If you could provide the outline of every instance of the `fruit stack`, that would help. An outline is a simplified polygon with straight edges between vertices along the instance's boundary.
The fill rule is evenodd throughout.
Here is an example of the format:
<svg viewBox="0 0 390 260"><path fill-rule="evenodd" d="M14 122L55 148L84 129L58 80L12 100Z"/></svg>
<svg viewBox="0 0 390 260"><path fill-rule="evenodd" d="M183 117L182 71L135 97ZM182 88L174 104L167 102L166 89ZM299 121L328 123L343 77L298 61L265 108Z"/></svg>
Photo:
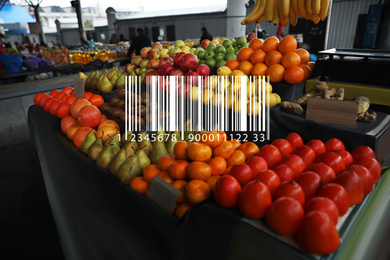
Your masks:
<svg viewBox="0 0 390 260"><path fill-rule="evenodd" d="M113 67L110 71L103 69L101 75L98 70L91 73L88 77L82 74L79 74L79 78L86 78L85 87L89 89L96 90L105 94L109 94L116 89L121 89L125 87L125 77L131 75L124 70L119 71L117 67Z"/></svg>

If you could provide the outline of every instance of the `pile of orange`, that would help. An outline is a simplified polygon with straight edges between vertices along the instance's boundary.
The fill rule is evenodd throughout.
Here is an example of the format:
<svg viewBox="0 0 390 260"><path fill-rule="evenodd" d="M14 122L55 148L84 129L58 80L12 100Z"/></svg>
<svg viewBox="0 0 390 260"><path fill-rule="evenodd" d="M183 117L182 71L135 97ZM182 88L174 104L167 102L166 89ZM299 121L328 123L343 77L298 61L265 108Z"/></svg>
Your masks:
<svg viewBox="0 0 390 260"><path fill-rule="evenodd" d="M157 165L153 164L147 166L143 172L143 175L133 178L129 185L134 190L148 197L149 186L152 179L156 174L181 192L176 201L173 212L176 217L181 218L192 205L198 204L209 198L215 187L217 180L223 175L228 174L232 166L239 163L245 163L246 160L257 154L259 150L258 146L252 142L241 143L235 139L228 141L226 133L222 131L212 131L208 132L203 132L199 142L194 142L190 143L184 140L177 142L174 148L174 155L167 154L162 157Z"/></svg>
<svg viewBox="0 0 390 260"><path fill-rule="evenodd" d="M314 67L314 62L310 62L310 53L306 50L302 48L297 48L297 41L293 36L287 35L281 41L276 37L270 37L264 40L255 38L250 41L249 46L241 49L237 54L237 60L230 60L225 64L233 71L237 69L243 71L246 75L257 76L269 76L271 82L280 82L284 80L286 83L294 85L310 78Z"/></svg>

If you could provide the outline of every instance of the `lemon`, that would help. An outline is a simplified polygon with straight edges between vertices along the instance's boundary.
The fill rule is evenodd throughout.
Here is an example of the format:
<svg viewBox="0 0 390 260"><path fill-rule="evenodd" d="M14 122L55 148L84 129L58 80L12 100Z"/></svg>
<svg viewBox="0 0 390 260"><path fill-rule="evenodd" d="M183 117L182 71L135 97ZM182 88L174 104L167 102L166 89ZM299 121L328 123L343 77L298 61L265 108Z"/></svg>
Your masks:
<svg viewBox="0 0 390 260"><path fill-rule="evenodd" d="M224 96L222 94L218 93L214 93L213 97L212 102L215 107L220 107L222 103L222 101L224 98Z"/></svg>
<svg viewBox="0 0 390 260"><path fill-rule="evenodd" d="M217 87L218 83L218 76L212 75L214 76L211 76L206 79L205 86L206 88L213 89Z"/></svg>
<svg viewBox="0 0 390 260"><path fill-rule="evenodd" d="M199 97L199 94L200 92L198 87L192 87L190 91L190 99L193 101L198 101Z"/></svg>
<svg viewBox="0 0 390 260"><path fill-rule="evenodd" d="M230 77L232 82L235 81L239 81L244 79L241 77L246 77L247 82L249 79L248 77L243 71L239 70L235 70L231 72Z"/></svg>
<svg viewBox="0 0 390 260"><path fill-rule="evenodd" d="M272 107L280 103L281 101L281 99L279 95L275 93L269 93L269 101L268 99L268 95L266 95L265 100L265 105L269 107Z"/></svg>
<svg viewBox="0 0 390 260"><path fill-rule="evenodd" d="M217 71L217 75L220 76L230 76L230 75L232 72L230 68L226 66L222 66L218 68Z"/></svg>
<svg viewBox="0 0 390 260"><path fill-rule="evenodd" d="M203 103L206 104L210 104L213 98L214 94L214 92L210 89L204 89L202 92Z"/></svg>
<svg viewBox="0 0 390 260"><path fill-rule="evenodd" d="M259 114L261 110L261 105L258 101L252 100L250 101L252 102L248 102L247 105L247 112L249 116L255 115L259 115Z"/></svg>

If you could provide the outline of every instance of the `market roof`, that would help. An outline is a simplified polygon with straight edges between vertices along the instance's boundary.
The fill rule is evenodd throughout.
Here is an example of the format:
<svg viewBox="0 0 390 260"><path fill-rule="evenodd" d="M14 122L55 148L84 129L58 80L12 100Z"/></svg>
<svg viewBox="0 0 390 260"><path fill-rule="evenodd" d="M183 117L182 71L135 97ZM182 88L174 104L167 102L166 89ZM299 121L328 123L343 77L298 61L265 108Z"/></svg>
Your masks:
<svg viewBox="0 0 390 260"><path fill-rule="evenodd" d="M18 5L9 5L7 4L1 9L0 14L0 24L8 24L25 22L29 22L34 23L35 19L26 12L24 8Z"/></svg>
<svg viewBox="0 0 390 260"><path fill-rule="evenodd" d="M143 12L132 14L127 16L121 17L121 20L128 19L138 19L156 17L172 16L179 15L199 14L202 13L211 13L222 12L226 11L227 7L227 4L219 4L221 5L206 6L187 8L177 9L165 10L157 11Z"/></svg>

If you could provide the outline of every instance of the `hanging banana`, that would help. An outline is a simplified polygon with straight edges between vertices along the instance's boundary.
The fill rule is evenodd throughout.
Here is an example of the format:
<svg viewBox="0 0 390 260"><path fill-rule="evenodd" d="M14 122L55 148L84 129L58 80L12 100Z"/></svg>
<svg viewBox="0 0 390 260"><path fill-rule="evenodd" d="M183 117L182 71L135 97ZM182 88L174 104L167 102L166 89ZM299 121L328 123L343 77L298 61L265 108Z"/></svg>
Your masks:
<svg viewBox="0 0 390 260"><path fill-rule="evenodd" d="M298 16L305 18L306 18L306 9L305 0L298 0Z"/></svg>
<svg viewBox="0 0 390 260"><path fill-rule="evenodd" d="M263 15L265 10L265 6L266 0L256 0L254 7L250 13L244 18L241 23L242 25L246 25L256 21Z"/></svg>
<svg viewBox="0 0 390 260"><path fill-rule="evenodd" d="M269 22L273 21L274 5L274 1L278 1L276 0L268 0L266 1L265 12L265 17L268 22Z"/></svg>
<svg viewBox="0 0 390 260"><path fill-rule="evenodd" d="M320 16L321 21L324 21L327 16L329 7L330 5L330 1L332 0L321 0L321 8L319 16Z"/></svg>
<svg viewBox="0 0 390 260"><path fill-rule="evenodd" d="M281 20L283 18L284 20L288 19L288 16L290 8L290 0L279 0L279 6L280 12L279 12Z"/></svg>
<svg viewBox="0 0 390 260"><path fill-rule="evenodd" d="M312 9L314 13L319 14L320 14L321 4L321 0L312 0Z"/></svg>
<svg viewBox="0 0 390 260"><path fill-rule="evenodd" d="M295 26L297 24L298 18L293 9L292 5L290 5L289 15L289 19L292 26Z"/></svg>
<svg viewBox="0 0 390 260"><path fill-rule="evenodd" d="M277 0L275 0L274 3L273 17L272 22L276 25L278 25L280 21L280 17L279 12L280 14L279 5L279 1Z"/></svg>
<svg viewBox="0 0 390 260"><path fill-rule="evenodd" d="M306 13L311 15L313 13L312 8L312 0L305 0L305 7Z"/></svg>

